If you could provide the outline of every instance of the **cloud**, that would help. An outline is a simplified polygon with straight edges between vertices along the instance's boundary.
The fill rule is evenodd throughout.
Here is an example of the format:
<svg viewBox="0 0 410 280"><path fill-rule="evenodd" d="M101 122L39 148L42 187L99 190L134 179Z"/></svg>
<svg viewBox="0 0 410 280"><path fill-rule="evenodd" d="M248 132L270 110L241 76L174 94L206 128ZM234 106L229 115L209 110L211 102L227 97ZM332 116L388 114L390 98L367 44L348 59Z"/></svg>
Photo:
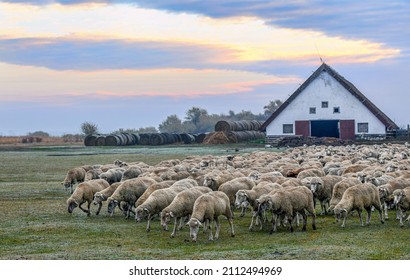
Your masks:
<svg viewBox="0 0 410 280"><path fill-rule="evenodd" d="M49 55L44 58L52 68L71 69L76 65L81 66L84 62L86 67L95 67L91 61L100 53L104 60L114 66L123 56L116 51L131 54L123 64L137 65L137 57L147 57L152 61L146 65L164 64L176 62L190 68L194 62L224 65L236 65L246 62L277 61L298 61L303 63L316 61L318 52L315 46L319 47L321 56L329 62L358 63L366 63L395 58L400 55L400 49L390 47L383 43L367 41L362 39L348 39L338 36L329 36L321 32L308 30L284 28L267 24L265 19L247 16L223 18L213 18L191 14L178 14L150 9L144 9L128 4L79 6L75 5L69 8L56 4L37 7L14 4L0 4L4 19L0 28L0 38L20 40L21 48L4 50L4 53L17 59L21 51L21 58L27 59L31 52L42 54L42 50L50 49ZM79 52L71 57L73 62L70 66L70 60L62 58L62 54L71 54L75 51ZM29 43L38 40L43 39L44 44L33 45ZM53 64L53 57L60 58L59 65ZM12 45L13 41L5 41L5 48ZM34 47L25 49L25 43ZM64 68L64 62L69 65Z"/></svg>
<svg viewBox="0 0 410 280"><path fill-rule="evenodd" d="M175 98L194 98L200 96L225 95L251 91L261 85L295 84L300 80L293 76L278 76L252 72L227 70L203 69L204 70L170 68L147 70L117 70L80 71L76 70L57 71L44 68L29 66L22 66L0 63L0 71L5 74L0 75L0 101L23 101L51 103L57 105L66 105L70 102L70 98L75 98L79 96L88 96L97 99L106 100L112 98L126 98L138 96L165 96Z"/></svg>
<svg viewBox="0 0 410 280"><path fill-rule="evenodd" d="M140 41L109 39L99 39L99 40L76 38L25 38L21 39L0 39L0 61L13 64L39 66L59 70L82 70L117 69L145 69L168 68L206 68L218 61L222 61L234 56L234 52L227 49L218 49L213 46L199 45L186 43L170 42Z"/></svg>

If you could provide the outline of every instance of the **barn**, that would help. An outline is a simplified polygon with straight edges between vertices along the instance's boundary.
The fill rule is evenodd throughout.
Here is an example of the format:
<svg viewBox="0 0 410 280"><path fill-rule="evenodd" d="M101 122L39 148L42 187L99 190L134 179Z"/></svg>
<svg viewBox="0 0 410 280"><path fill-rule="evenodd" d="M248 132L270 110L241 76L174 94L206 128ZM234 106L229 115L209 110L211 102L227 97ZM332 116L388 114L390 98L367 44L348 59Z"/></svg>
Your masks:
<svg viewBox="0 0 410 280"><path fill-rule="evenodd" d="M324 63L262 124L260 130L266 132L267 140L278 137L289 136L299 136L332 137L344 140L352 140L360 138L366 139L385 138L387 133L393 132L398 129L397 125L368 99L351 83L329 66Z"/></svg>

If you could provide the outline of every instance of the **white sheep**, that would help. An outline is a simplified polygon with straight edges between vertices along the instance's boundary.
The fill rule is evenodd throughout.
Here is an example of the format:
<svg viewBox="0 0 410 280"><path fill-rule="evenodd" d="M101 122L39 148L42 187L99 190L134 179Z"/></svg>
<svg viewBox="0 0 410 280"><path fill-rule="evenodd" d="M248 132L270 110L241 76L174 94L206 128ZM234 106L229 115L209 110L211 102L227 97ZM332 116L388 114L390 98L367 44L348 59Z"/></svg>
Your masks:
<svg viewBox="0 0 410 280"><path fill-rule="evenodd" d="M85 181L97 179L101 178L99 177L102 172L103 171L99 168L95 169L91 169L86 172Z"/></svg>
<svg viewBox="0 0 410 280"><path fill-rule="evenodd" d="M174 219L174 227L172 232L171 237L175 237L177 228L178 220L180 223L178 230L182 227L183 218L191 215L193 210L193 206L197 198L203 194L207 193L212 191L212 189L205 187L195 187L182 191L176 195L171 204L164 208L161 213L161 224L165 230L167 230L167 226L171 219Z"/></svg>
<svg viewBox="0 0 410 280"><path fill-rule="evenodd" d="M194 204L192 214L188 224L190 228L190 236L194 242L196 242L199 229L199 227L204 225L208 225L209 231L209 240L211 241L219 238L220 225L219 216L223 215L227 218L230 225L231 231L231 236L235 235L234 229L232 212L230 206L230 202L228 196L224 193L220 191L214 191L202 195L198 197ZM215 222L215 227L216 229L214 237L212 232L213 222Z"/></svg>
<svg viewBox="0 0 410 280"><path fill-rule="evenodd" d="M74 209L78 206L83 212L87 213L87 217L91 215L90 206L93 200L95 193L109 187L109 185L106 181L101 179L92 180L80 183L76 189L67 201L66 201L69 213L72 213ZM96 215L98 215L100 211L102 206L102 202L100 202ZM87 202L87 209L82 208L82 205Z"/></svg>
<svg viewBox="0 0 410 280"><path fill-rule="evenodd" d="M136 208L135 214L135 218L136 222L140 222L143 218L147 217L147 224L146 231L149 232L151 228L151 221L155 215L159 215L162 210L170 204L178 193L182 191L193 187L188 184L183 186L179 185L174 186L177 182L170 187L162 189L155 190L143 203Z"/></svg>
<svg viewBox="0 0 410 280"><path fill-rule="evenodd" d="M332 196L329 203L329 207L326 212L333 212L334 208L339 202L342 198L343 194L348 188L361 183L359 179L353 178L343 178L340 182L336 183L334 187L333 186Z"/></svg>
<svg viewBox="0 0 410 280"><path fill-rule="evenodd" d="M402 227L404 226L403 221L404 213L408 210L410 210L410 187L407 187L403 189L398 189L393 192L394 200L394 204L397 208L399 216L400 226Z"/></svg>
<svg viewBox="0 0 410 280"><path fill-rule="evenodd" d="M373 184L369 183L363 183L351 187L346 190L343 195L341 199L334 209L335 214L339 217L343 217L343 222L341 227L345 227L347 216L351 211L356 210L359 215L360 223L363 227L362 211L366 210L368 214L367 216L366 225L370 223L372 208L373 207L379 211L381 223L384 223L382 212L382 208L380 200L379 193L377 189Z"/></svg>
<svg viewBox="0 0 410 280"><path fill-rule="evenodd" d="M105 180L110 184L112 184L116 182L120 182L124 173L125 169L121 168L114 168L107 170L107 171L100 174L100 179L104 179Z"/></svg>
<svg viewBox="0 0 410 280"><path fill-rule="evenodd" d="M93 202L95 206L96 205L99 204L105 201L111 196L121 183L122 182L119 182L112 184L107 188L106 188L103 190L95 193Z"/></svg>
<svg viewBox="0 0 410 280"><path fill-rule="evenodd" d="M86 170L81 167L74 167L76 168L72 168L68 171L64 180L61 184L63 185L66 190L69 189L71 194L73 193L73 186L77 183L79 183L84 182L86 174Z"/></svg>
<svg viewBox="0 0 410 280"><path fill-rule="evenodd" d="M303 224L302 231L306 231L307 221L307 216L305 212L306 211L312 215L312 226L313 230L316 230L316 215L313 203L313 194L307 187L303 186L298 187L289 187L274 191L272 195L265 195L257 200L259 205L258 212L264 212L270 210L274 216L272 220L272 228L270 232L271 234L277 230L277 217L285 216L290 226L290 231L294 232L293 224L293 220L297 218L297 213L303 216Z"/></svg>
<svg viewBox="0 0 410 280"><path fill-rule="evenodd" d="M148 187L146 191L139 197L135 204L135 207L137 207L141 205L142 203L146 201L146 200L155 190L167 188L174 184L177 181L171 180L165 180L167 181L158 182Z"/></svg>
<svg viewBox="0 0 410 280"><path fill-rule="evenodd" d="M206 174L204 178L203 186L208 187L215 191L218 190L219 186L226 182L231 180L235 178L232 174L226 173L217 173L211 172L213 173Z"/></svg>
<svg viewBox="0 0 410 280"><path fill-rule="evenodd" d="M219 186L218 191L221 191L225 193L228 197L230 201L231 208L234 207L236 196L235 198L236 193L240 190L249 190L256 186L255 181L248 177L239 177L224 183Z"/></svg>
<svg viewBox="0 0 410 280"><path fill-rule="evenodd" d="M378 187L380 199L384 210L385 219L387 220L388 218L388 208L392 206L394 201L393 194L394 190L399 189L403 189L410 186L410 180L408 179L403 178L399 178L390 181L386 184L382 185Z"/></svg>
<svg viewBox="0 0 410 280"><path fill-rule="evenodd" d="M143 173L140 167L136 166L128 166L124 172L123 172L122 176L121 181L124 181L130 179L136 178Z"/></svg>
<svg viewBox="0 0 410 280"><path fill-rule="evenodd" d="M327 175L322 177L311 177L309 184L311 190L313 194L314 200L314 208L316 205L315 199L319 200L321 208L321 215L327 215L327 211L326 204L330 207L330 202L332 195L333 189L335 184L341 181L343 178L339 176L331 175Z"/></svg>
<svg viewBox="0 0 410 280"><path fill-rule="evenodd" d="M137 177L133 179L127 180L121 183L121 184L107 200L108 204L108 213L112 216L114 212L115 207L119 205L122 201L126 203L126 217L129 218L131 213L135 212L131 209L134 207L137 200L146 190L149 186L156 183L156 181L150 178Z"/></svg>

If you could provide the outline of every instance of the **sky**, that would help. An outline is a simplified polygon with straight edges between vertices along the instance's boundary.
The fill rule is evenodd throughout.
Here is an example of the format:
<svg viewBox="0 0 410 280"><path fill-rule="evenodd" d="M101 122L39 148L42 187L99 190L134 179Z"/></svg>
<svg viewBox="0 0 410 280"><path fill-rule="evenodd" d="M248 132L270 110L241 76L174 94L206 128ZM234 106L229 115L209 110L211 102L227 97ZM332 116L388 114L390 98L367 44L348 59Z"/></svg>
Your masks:
<svg viewBox="0 0 410 280"><path fill-rule="evenodd" d="M406 127L410 122L408 115L410 79L410 1L406 0L311 0L279 0L275 1L257 0L153 0L133 1L35 0L0 1L0 136L16 136L42 130L54 136L81 133L81 124L86 121L96 124L102 134L121 129L135 129L151 126L156 127L170 115L176 114L182 121L192 106L204 108L211 114L217 114L247 110L257 114L272 100L286 100L324 61L353 84L400 127Z"/></svg>

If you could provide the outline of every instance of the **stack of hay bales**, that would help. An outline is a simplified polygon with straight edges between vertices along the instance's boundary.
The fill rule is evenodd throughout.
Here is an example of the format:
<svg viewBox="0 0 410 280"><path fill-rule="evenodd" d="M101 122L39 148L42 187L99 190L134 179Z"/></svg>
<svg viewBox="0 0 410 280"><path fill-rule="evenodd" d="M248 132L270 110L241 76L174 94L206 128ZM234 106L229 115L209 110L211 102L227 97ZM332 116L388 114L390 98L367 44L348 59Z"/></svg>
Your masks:
<svg viewBox="0 0 410 280"><path fill-rule="evenodd" d="M254 120L250 121L245 120L243 121L227 121L223 120L217 122L215 126L215 132L208 134L203 141L204 144L223 144L245 142L265 138L265 133L258 131L263 122Z"/></svg>

